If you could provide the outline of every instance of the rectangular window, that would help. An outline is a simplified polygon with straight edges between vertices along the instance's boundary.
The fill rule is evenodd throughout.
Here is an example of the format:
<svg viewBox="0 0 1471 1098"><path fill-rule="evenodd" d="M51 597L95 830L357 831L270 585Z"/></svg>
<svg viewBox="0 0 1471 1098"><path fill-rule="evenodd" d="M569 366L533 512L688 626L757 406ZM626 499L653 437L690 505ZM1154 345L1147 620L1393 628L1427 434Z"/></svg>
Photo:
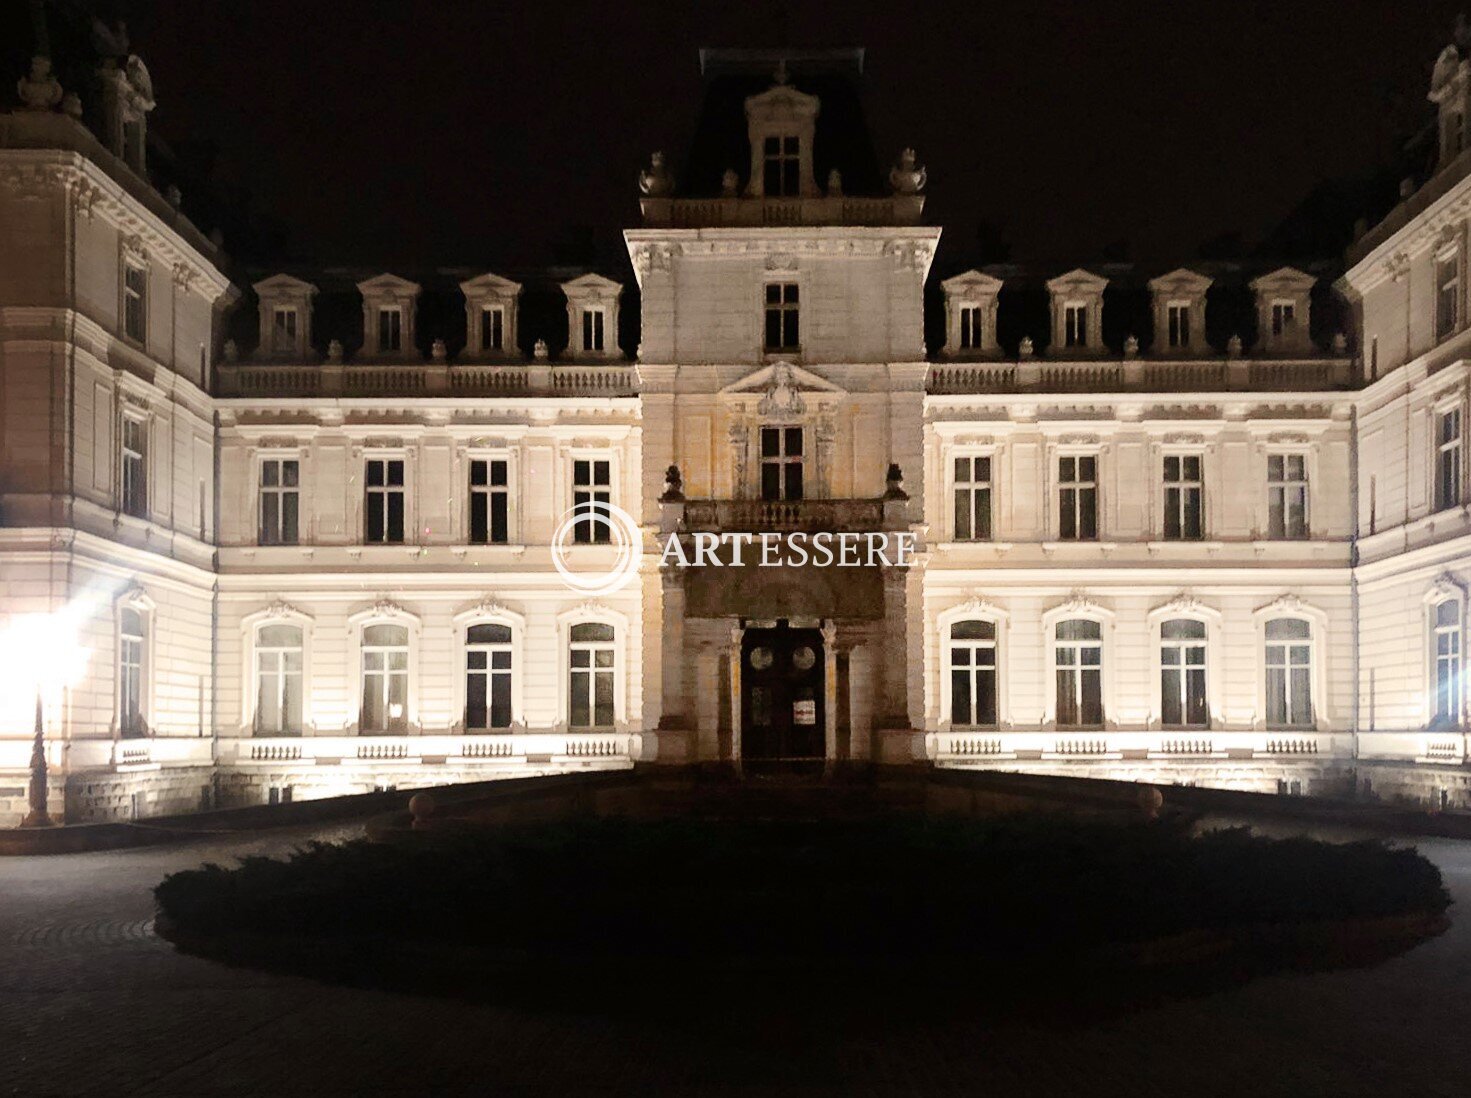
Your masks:
<svg viewBox="0 0 1471 1098"><path fill-rule="evenodd" d="M1436 511L1459 505L1461 500L1462 460L1461 413L1459 409L1450 409L1438 415L1436 421L1436 453L1434 498Z"/></svg>
<svg viewBox="0 0 1471 1098"><path fill-rule="evenodd" d="M1161 629L1161 719L1164 727L1205 727L1209 721L1206 694L1206 625L1202 622L1189 619L1178 619L1164 622Z"/></svg>
<svg viewBox="0 0 1471 1098"><path fill-rule="evenodd" d="M1443 340L1458 330L1460 309L1459 272L1458 258L1454 253L1436 260L1435 268L1436 282L1436 337Z"/></svg>
<svg viewBox="0 0 1471 1098"><path fill-rule="evenodd" d="M601 352L605 347L605 311L599 308L590 308L582 310L582 351Z"/></svg>
<svg viewBox="0 0 1471 1098"><path fill-rule="evenodd" d="M977 540L988 540L992 537L991 474L992 457L988 456L958 457L954 460L954 537L956 541Z"/></svg>
<svg viewBox="0 0 1471 1098"><path fill-rule="evenodd" d="M1460 620L1460 602L1448 598L1435 606L1433 642L1435 663L1434 674L1434 704L1433 723L1438 726L1457 726L1460 722L1461 633Z"/></svg>
<svg viewBox="0 0 1471 1098"><path fill-rule="evenodd" d="M602 515L601 519L589 518L578 521L574 528L575 543L592 544L609 543L611 539L610 516L598 506L611 504L611 462L606 459L576 459L573 464L573 503L577 513L591 516Z"/></svg>
<svg viewBox="0 0 1471 1098"><path fill-rule="evenodd" d="M1309 623L1300 619L1273 619L1265 625L1266 715L1268 727L1307 727L1314 723L1311 690L1311 628Z"/></svg>
<svg viewBox="0 0 1471 1098"><path fill-rule="evenodd" d="M504 310L499 307L483 307L480 316L480 349L487 352L504 350Z"/></svg>
<svg viewBox="0 0 1471 1098"><path fill-rule="evenodd" d="M1064 308L1064 347L1083 347L1087 345L1087 306L1083 304L1067 304Z"/></svg>
<svg viewBox="0 0 1471 1098"><path fill-rule="evenodd" d="M803 431L801 427L762 427L760 436L761 448L761 489L763 500L799 500L803 498Z"/></svg>
<svg viewBox="0 0 1471 1098"><path fill-rule="evenodd" d="M1291 330L1295 322L1295 303L1286 301L1273 302L1272 309L1271 328L1273 336L1279 336Z"/></svg>
<svg viewBox="0 0 1471 1098"><path fill-rule="evenodd" d="M257 701L255 729L258 734L279 735L298 735L302 732L303 634L299 627L283 624L263 625L256 635Z"/></svg>
<svg viewBox="0 0 1471 1098"><path fill-rule="evenodd" d="M616 632L613 625L598 623L580 623L572 626L570 632L569 671L569 725L573 730L613 727L615 720L615 688Z"/></svg>
<svg viewBox="0 0 1471 1098"><path fill-rule="evenodd" d="M1170 304L1167 308L1168 336L1168 344L1171 349L1180 349L1187 348L1190 344L1190 310L1188 304Z"/></svg>
<svg viewBox="0 0 1471 1098"><path fill-rule="evenodd" d="M951 683L950 723L957 728L995 726L998 720L996 627L992 621L970 620L953 623L950 631L949 656Z"/></svg>
<svg viewBox="0 0 1471 1098"><path fill-rule="evenodd" d="M272 313L271 348L272 352L278 354L293 354L298 350L297 337L298 311L292 307L276 307Z"/></svg>
<svg viewBox="0 0 1471 1098"><path fill-rule="evenodd" d="M793 351L799 349L799 289L796 283L771 283L765 287L765 350L770 351Z"/></svg>
<svg viewBox="0 0 1471 1098"><path fill-rule="evenodd" d="M1057 623L1054 653L1056 677L1056 722L1059 727L1100 727L1103 723L1101 684L1102 629L1098 622L1085 619L1075 619Z"/></svg>
<svg viewBox="0 0 1471 1098"><path fill-rule="evenodd" d="M146 267L129 262L124 264L123 295L123 311L124 333L127 338L141 344L146 341L147 305L147 285L148 277Z"/></svg>
<svg viewBox="0 0 1471 1098"><path fill-rule="evenodd" d="M402 336L403 314L399 307L378 309L378 351L383 352L396 352L402 350Z"/></svg>
<svg viewBox="0 0 1471 1098"><path fill-rule="evenodd" d="M1193 540L1203 538L1203 499L1202 458L1198 455L1169 455L1164 458L1164 538L1174 540Z"/></svg>
<svg viewBox="0 0 1471 1098"><path fill-rule="evenodd" d="M147 455L148 425L145 420L125 416L122 423L121 466L122 512L140 518L147 517L148 510L147 487Z"/></svg>
<svg viewBox="0 0 1471 1098"><path fill-rule="evenodd" d="M272 459L262 460L260 476L260 500L259 545L294 545L298 543L299 495L299 462L295 459Z"/></svg>
<svg viewBox="0 0 1471 1098"><path fill-rule="evenodd" d="M360 715L360 730L364 733L403 733L408 729L407 701L409 656L408 628L396 625L368 625L363 629L362 646L362 701Z"/></svg>
<svg viewBox="0 0 1471 1098"><path fill-rule="evenodd" d="M959 309L960 337L959 346L963 349L979 349L982 345L982 327L981 308L977 306L964 306Z"/></svg>
<svg viewBox="0 0 1471 1098"><path fill-rule="evenodd" d="M503 459L489 460L472 460L470 467L470 491L469 542L476 544L502 544L508 542L508 462Z"/></svg>
<svg viewBox="0 0 1471 1098"><path fill-rule="evenodd" d="M466 670L466 729L470 731L505 730L511 726L512 638L510 626L502 624L487 623L470 626L467 631Z"/></svg>
<svg viewBox="0 0 1471 1098"><path fill-rule="evenodd" d="M402 459L374 458L366 461L365 541L369 543L403 543L405 534L405 495L404 464Z"/></svg>
<svg viewBox="0 0 1471 1098"><path fill-rule="evenodd" d="M147 731L144 716L144 669L147 621L143 612L134 608L126 607L120 610L119 635L119 710L118 717L120 734L128 737L145 735Z"/></svg>
<svg viewBox="0 0 1471 1098"><path fill-rule="evenodd" d="M767 136L763 143L763 194L768 197L797 196L800 188L800 147L799 138L795 136Z"/></svg>
<svg viewBox="0 0 1471 1098"><path fill-rule="evenodd" d="M1268 456L1269 537L1275 539L1301 540L1308 537L1308 490L1305 454L1275 454Z"/></svg>
<svg viewBox="0 0 1471 1098"><path fill-rule="evenodd" d="M1098 536L1097 514L1098 510L1097 455L1077 455L1059 457L1059 537L1063 540L1095 540Z"/></svg>

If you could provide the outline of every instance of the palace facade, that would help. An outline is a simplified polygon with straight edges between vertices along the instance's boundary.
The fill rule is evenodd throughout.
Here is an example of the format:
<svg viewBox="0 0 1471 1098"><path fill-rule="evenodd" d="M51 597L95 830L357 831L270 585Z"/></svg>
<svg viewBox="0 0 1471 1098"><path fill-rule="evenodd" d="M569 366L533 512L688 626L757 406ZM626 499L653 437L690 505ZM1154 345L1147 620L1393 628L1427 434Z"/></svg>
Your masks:
<svg viewBox="0 0 1471 1098"><path fill-rule="evenodd" d="M639 179L641 222L624 233L637 295L611 272L239 272L181 210L181 195L149 174L151 78L136 55L102 51L76 88L37 60L0 127L0 551L0 820L24 813L39 676L53 806L78 822L572 769L646 765L889 764L991 767L1284 791L1353 793L1463 806L1469 800L1464 666L1471 559L1467 227L1471 214L1471 63L1452 45L1435 68L1439 163L1339 264L1205 264L1151 272L1113 264L1045 274L992 266L930 277L941 229L923 221L927 173L908 149L882 170L858 109L861 51L703 51L707 101L683 169L656 155ZM842 567L669 564L668 538L766 533L912 534L913 560ZM620 551L601 504L627 511L638 528L626 585L589 594L563 577L612 570Z"/></svg>

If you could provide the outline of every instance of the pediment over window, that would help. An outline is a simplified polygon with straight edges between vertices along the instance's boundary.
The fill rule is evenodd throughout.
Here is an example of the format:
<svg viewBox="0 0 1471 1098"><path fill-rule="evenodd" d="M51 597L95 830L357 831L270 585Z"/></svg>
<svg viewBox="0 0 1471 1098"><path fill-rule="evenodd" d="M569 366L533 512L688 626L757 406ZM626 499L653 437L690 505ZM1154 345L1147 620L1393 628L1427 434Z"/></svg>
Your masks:
<svg viewBox="0 0 1471 1098"><path fill-rule="evenodd" d="M998 294L1003 285L1003 280L978 270L972 269L945 280L940 284L947 297L959 300L980 301Z"/></svg>
<svg viewBox="0 0 1471 1098"><path fill-rule="evenodd" d="M378 300L403 300L417 298L421 290L420 285L409 280L388 273L384 273L356 284L357 288L365 299L372 298Z"/></svg>
<svg viewBox="0 0 1471 1098"><path fill-rule="evenodd" d="M1062 294L1069 294L1081 297L1101 294L1108 284L1108 279L1082 268L1078 268L1047 281L1046 285L1049 292L1055 295Z"/></svg>
<svg viewBox="0 0 1471 1098"><path fill-rule="evenodd" d="M1213 283L1211 278L1188 268L1179 268L1150 280L1147 285L1153 294L1185 298L1191 298L1204 295Z"/></svg>

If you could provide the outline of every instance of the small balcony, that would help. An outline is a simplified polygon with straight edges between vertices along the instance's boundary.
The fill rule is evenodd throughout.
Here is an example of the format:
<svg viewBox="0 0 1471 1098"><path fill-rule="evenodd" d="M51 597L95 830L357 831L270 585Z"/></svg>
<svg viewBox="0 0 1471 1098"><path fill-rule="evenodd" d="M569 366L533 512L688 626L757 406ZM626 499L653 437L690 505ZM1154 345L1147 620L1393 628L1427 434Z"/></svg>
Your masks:
<svg viewBox="0 0 1471 1098"><path fill-rule="evenodd" d="M645 197L640 202L645 226L661 228L688 228L844 225L849 226L901 226L918 224L924 203L923 194L901 194L881 197L843 196L813 196L689 198Z"/></svg>
<svg viewBox="0 0 1471 1098"><path fill-rule="evenodd" d="M904 527L903 519L895 517L891 525L885 522L886 501L892 508L893 501L878 499L745 500L692 499L683 503L683 521L679 529L691 532L782 532L874 532Z"/></svg>

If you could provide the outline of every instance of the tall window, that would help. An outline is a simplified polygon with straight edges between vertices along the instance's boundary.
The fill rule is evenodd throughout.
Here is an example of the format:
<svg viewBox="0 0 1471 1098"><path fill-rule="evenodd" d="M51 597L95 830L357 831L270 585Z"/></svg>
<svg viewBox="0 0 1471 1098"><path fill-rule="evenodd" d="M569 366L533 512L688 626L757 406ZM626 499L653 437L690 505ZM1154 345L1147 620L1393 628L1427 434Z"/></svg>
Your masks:
<svg viewBox="0 0 1471 1098"><path fill-rule="evenodd" d="M484 306L480 312L480 350L485 351L499 351L504 349L504 311L501 307Z"/></svg>
<svg viewBox="0 0 1471 1098"><path fill-rule="evenodd" d="M1059 727L1097 727L1103 724L1101 685L1102 653L1102 629L1099 622L1083 619L1058 622L1055 632L1056 720Z"/></svg>
<svg viewBox="0 0 1471 1098"><path fill-rule="evenodd" d="M954 462L954 539L959 540L988 540L992 537L991 474L991 456L957 457Z"/></svg>
<svg viewBox="0 0 1471 1098"><path fill-rule="evenodd" d="M1269 727L1307 727L1313 723L1311 626L1306 620L1285 618L1268 621L1265 626L1266 718Z"/></svg>
<svg viewBox="0 0 1471 1098"><path fill-rule="evenodd" d="M402 733L408 728L407 704L409 653L408 628L399 625L379 624L364 627L362 637L362 702L360 714L360 728L363 733Z"/></svg>
<svg viewBox="0 0 1471 1098"><path fill-rule="evenodd" d="M768 283L765 289L765 349L769 351L791 351L799 348L799 289L796 283Z"/></svg>
<svg viewBox="0 0 1471 1098"><path fill-rule="evenodd" d="M968 620L954 623L950 628L949 655L951 685L950 720L953 727L991 726L996 724L998 717L996 627L992 621Z"/></svg>
<svg viewBox="0 0 1471 1098"><path fill-rule="evenodd" d="M1273 302L1271 318L1272 335L1279 336L1291 330L1295 322L1295 303L1288 301Z"/></svg>
<svg viewBox="0 0 1471 1098"><path fill-rule="evenodd" d="M147 268L130 262L124 264L123 289L123 326L125 337L139 343L146 342L147 312Z"/></svg>
<svg viewBox="0 0 1471 1098"><path fill-rule="evenodd" d="M122 736L143 736L147 731L144 715L144 681L147 634L147 620L143 611L132 607L123 607L120 611L120 630L118 659L119 697L118 726Z"/></svg>
<svg viewBox="0 0 1471 1098"><path fill-rule="evenodd" d="M405 501L404 463L402 459L375 458L366 460L365 541L369 543L403 543L405 528Z"/></svg>
<svg viewBox="0 0 1471 1098"><path fill-rule="evenodd" d="M581 311L582 336L581 345L582 351L599 352L605 350L605 330L606 312L600 308L586 308Z"/></svg>
<svg viewBox="0 0 1471 1098"><path fill-rule="evenodd" d="M605 506L611 503L611 462L606 459L576 459L573 464L573 500L576 513L584 515L603 515L602 521L590 517L577 522L574 528L574 542L589 544L611 542L611 531Z"/></svg>
<svg viewBox="0 0 1471 1098"><path fill-rule="evenodd" d="M1460 409L1451 409L1438 414L1436 422L1435 506L1439 510L1458 505L1461 501L1462 459L1461 414Z"/></svg>
<svg viewBox="0 0 1471 1098"><path fill-rule="evenodd" d="M762 427L760 433L762 498L766 500L798 500L803 498L803 431L801 427Z"/></svg>
<svg viewBox="0 0 1471 1098"><path fill-rule="evenodd" d="M298 312L296 308L279 306L272 309L271 352L279 354L289 354L297 351Z"/></svg>
<svg viewBox="0 0 1471 1098"><path fill-rule="evenodd" d="M1059 537L1065 540L1092 540L1098 537L1097 514L1097 455L1070 455L1059 457Z"/></svg>
<svg viewBox="0 0 1471 1098"><path fill-rule="evenodd" d="M505 543L508 539L508 462L503 459L489 460L472 460L470 467L469 541L476 544Z"/></svg>
<svg viewBox="0 0 1471 1098"><path fill-rule="evenodd" d="M800 165L799 138L795 136L767 136L763 143L763 194L767 196L795 196L800 192Z"/></svg>
<svg viewBox="0 0 1471 1098"><path fill-rule="evenodd" d="M303 722L303 632L299 627L285 624L272 624L259 627L255 645L257 694L255 729L258 734L277 735L296 735L301 733Z"/></svg>
<svg viewBox="0 0 1471 1098"><path fill-rule="evenodd" d="M400 351L402 347L403 311L398 307L378 309L378 348L379 352Z"/></svg>
<svg viewBox="0 0 1471 1098"><path fill-rule="evenodd" d="M1169 455L1164 457L1164 536L1168 539L1199 539L1203 536L1202 503L1203 494L1202 459L1199 455Z"/></svg>
<svg viewBox="0 0 1471 1098"><path fill-rule="evenodd" d="M1460 704L1462 649L1459 600L1447 599L1436 604L1434 608L1433 644L1434 650L1434 702L1433 723L1438 726L1457 726L1460 722Z"/></svg>
<svg viewBox="0 0 1471 1098"><path fill-rule="evenodd" d="M1460 312L1459 261L1455 253L1435 260L1436 290L1436 334L1438 339L1446 338L1458 329Z"/></svg>
<svg viewBox="0 0 1471 1098"><path fill-rule="evenodd" d="M1087 343L1087 305L1080 303L1071 303L1064 306L1064 347L1085 347Z"/></svg>
<svg viewBox="0 0 1471 1098"><path fill-rule="evenodd" d="M962 349L979 349L982 345L982 327L981 308L977 306L964 306L959 309L960 337L959 344Z"/></svg>
<svg viewBox="0 0 1471 1098"><path fill-rule="evenodd" d="M1194 619L1173 619L1161 623L1161 721L1165 727L1204 727L1208 722L1208 709L1206 695L1206 625Z"/></svg>
<svg viewBox="0 0 1471 1098"><path fill-rule="evenodd" d="M299 489L299 460L270 458L261 461L259 545L294 545L298 543Z"/></svg>
<svg viewBox="0 0 1471 1098"><path fill-rule="evenodd" d="M1308 491L1305 454L1275 454L1268 456L1269 537L1275 539L1303 539L1308 537Z"/></svg>
<svg viewBox="0 0 1471 1098"><path fill-rule="evenodd" d="M146 420L125 416L122 421L121 466L122 511L137 517L147 517L147 448L148 426Z"/></svg>
<svg viewBox="0 0 1471 1098"><path fill-rule="evenodd" d="M1172 303L1167 306L1168 346L1172 349L1187 348L1190 344L1190 309L1187 303Z"/></svg>
<svg viewBox="0 0 1471 1098"><path fill-rule="evenodd" d="M615 716L615 627L609 624L597 623L581 623L572 625L570 632L569 673L569 726L574 729L612 728Z"/></svg>
<svg viewBox="0 0 1471 1098"><path fill-rule="evenodd" d="M471 625L467 631L466 670L466 705L465 726L470 732L509 728L512 720L511 684L512 666L512 632L508 625L490 623Z"/></svg>

